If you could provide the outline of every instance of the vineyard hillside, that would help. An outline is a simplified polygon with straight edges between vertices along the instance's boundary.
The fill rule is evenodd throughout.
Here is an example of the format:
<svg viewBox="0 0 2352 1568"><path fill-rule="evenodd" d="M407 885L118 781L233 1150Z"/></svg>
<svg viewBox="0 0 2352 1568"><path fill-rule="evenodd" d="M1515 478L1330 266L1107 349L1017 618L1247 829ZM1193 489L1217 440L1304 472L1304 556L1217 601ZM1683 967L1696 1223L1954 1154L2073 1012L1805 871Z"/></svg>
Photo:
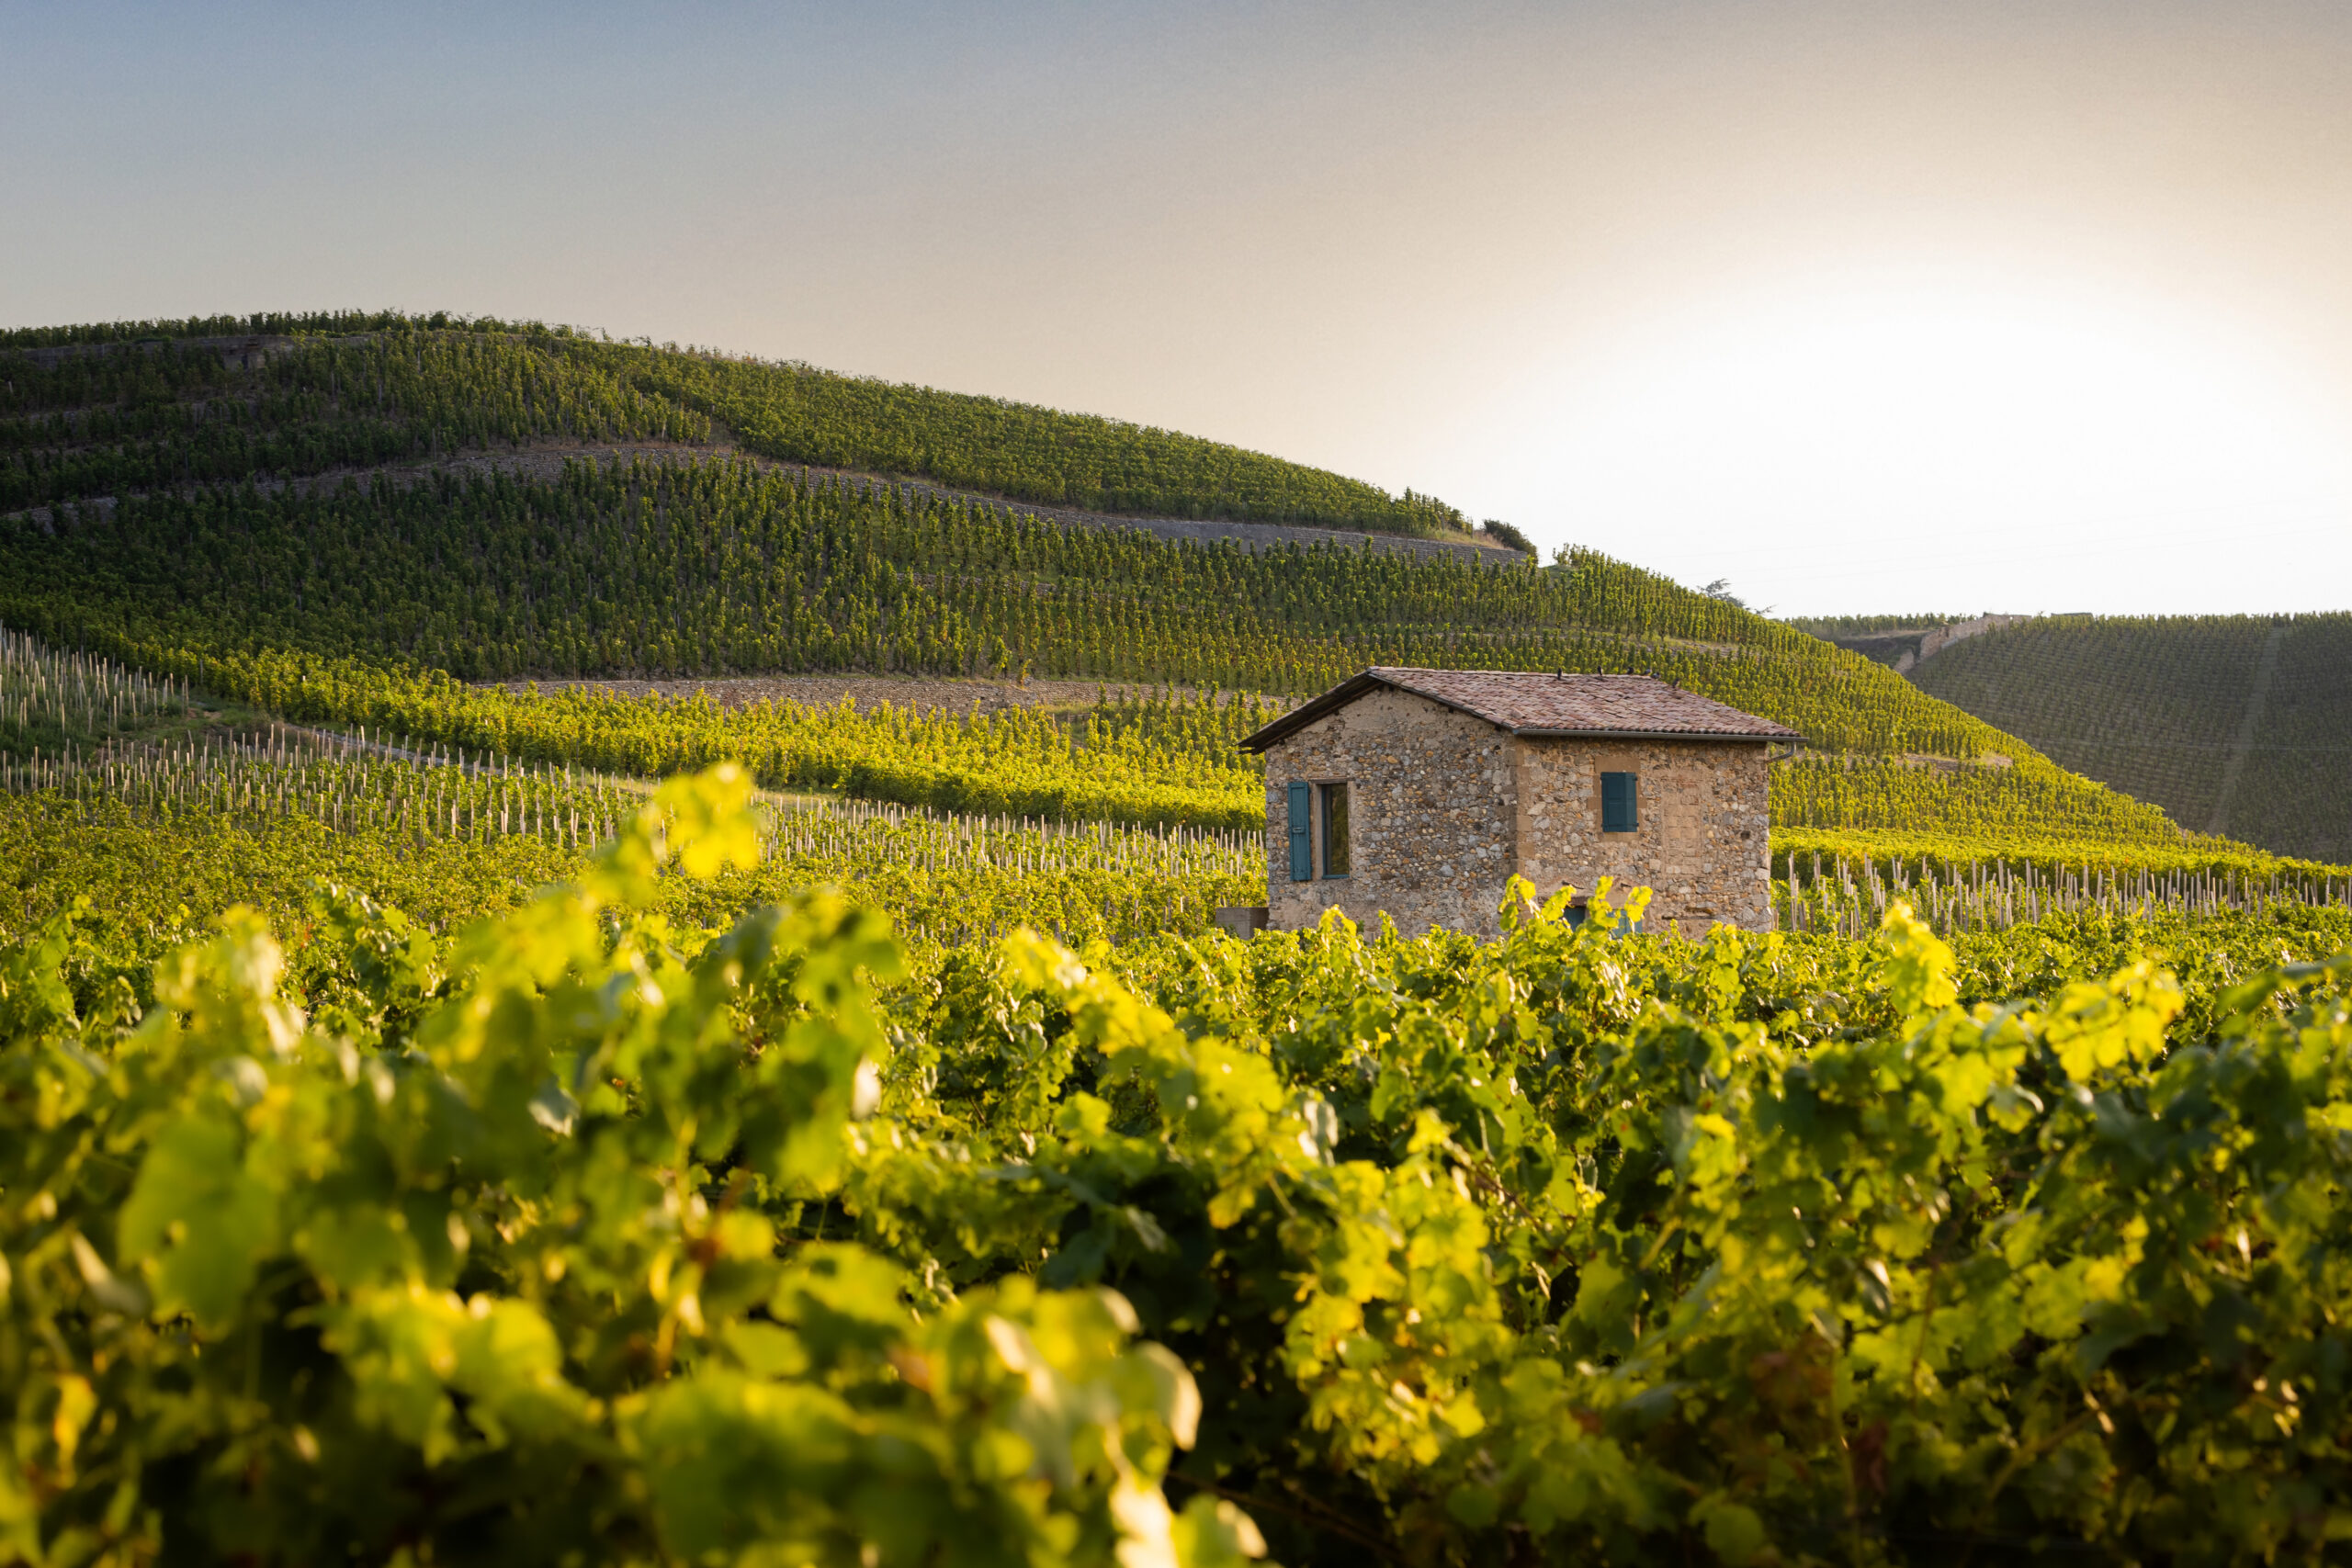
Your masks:
<svg viewBox="0 0 2352 1568"><path fill-rule="evenodd" d="M257 476L276 481L493 447L665 444L914 479L1050 507L1186 520L1228 519L1463 540L1500 547L1445 503L1193 436L1104 418L707 351L605 340L564 328L389 312L119 323L0 333L0 511Z"/></svg>
<svg viewBox="0 0 2352 1568"><path fill-rule="evenodd" d="M0 1474L0 1562L1030 1568L2333 1562L2351 1532L2352 874L2192 831L1860 653L1593 552L1447 547L1434 504L1159 433L707 355L447 321L352 316L72 328L0 342L0 465L18 490L0 528L0 1377L14 1391ZM1365 664L1652 672L1792 728L1773 738L1769 931L1645 923L1654 888L1539 902L1514 878L1489 936L1340 919L1240 937L1216 914L1267 894L1266 776L1238 742ZM2236 725L2211 810L2233 826L2271 757L2327 754L2347 617L2254 623L2171 679ZM2110 626L2036 623L1939 645L1931 680L2044 647L2082 658ZM1012 491L1200 512L1201 533L1086 526ZM1366 535L1264 533L1342 513ZM830 438L833 467L758 452Z"/></svg>
<svg viewBox="0 0 2352 1568"><path fill-rule="evenodd" d="M1296 700L1368 665L1646 672L1793 728L1809 745L1776 770L1772 811L1782 829L1936 840L1945 852L2087 844L2178 848L2179 827L1860 655L1592 551L1397 553L1340 533L1236 540L1083 526L967 491L1213 518L1281 519L1468 540L1450 508L1185 436L775 365L480 321L352 316L229 319L17 333L0 347L0 619L69 649L119 659L269 713L625 772L659 773L734 757L774 787L833 787L912 804L1227 828L1262 818L1262 790L1232 747L1249 716L1229 705L1136 728L1117 708L1033 721L826 716L789 701L734 708L580 689L540 694L529 681L717 681L790 671L1020 684L1039 678ZM929 477L920 484L858 476L826 463Z"/></svg>
<svg viewBox="0 0 2352 1568"><path fill-rule="evenodd" d="M2025 739L2058 763L2157 806L2186 828L2247 840L2278 853L2327 860L2352 857L2352 614L2267 617L2045 617L1986 632L1920 660L1909 674L1922 690Z"/></svg>

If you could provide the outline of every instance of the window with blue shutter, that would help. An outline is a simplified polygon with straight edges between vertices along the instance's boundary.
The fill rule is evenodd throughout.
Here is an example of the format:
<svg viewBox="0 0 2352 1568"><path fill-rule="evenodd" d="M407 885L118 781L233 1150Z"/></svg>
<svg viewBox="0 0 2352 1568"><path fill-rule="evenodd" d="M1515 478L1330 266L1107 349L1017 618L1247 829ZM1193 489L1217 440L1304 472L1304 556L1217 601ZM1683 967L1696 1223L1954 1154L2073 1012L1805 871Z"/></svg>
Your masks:
<svg viewBox="0 0 2352 1568"><path fill-rule="evenodd" d="M1638 830L1636 775L1632 773L1600 773L1603 831L1630 833Z"/></svg>
<svg viewBox="0 0 2352 1568"><path fill-rule="evenodd" d="M1291 880L1297 882L1311 880L1314 873L1312 853L1311 786L1306 783L1291 783L1287 788L1287 822Z"/></svg>

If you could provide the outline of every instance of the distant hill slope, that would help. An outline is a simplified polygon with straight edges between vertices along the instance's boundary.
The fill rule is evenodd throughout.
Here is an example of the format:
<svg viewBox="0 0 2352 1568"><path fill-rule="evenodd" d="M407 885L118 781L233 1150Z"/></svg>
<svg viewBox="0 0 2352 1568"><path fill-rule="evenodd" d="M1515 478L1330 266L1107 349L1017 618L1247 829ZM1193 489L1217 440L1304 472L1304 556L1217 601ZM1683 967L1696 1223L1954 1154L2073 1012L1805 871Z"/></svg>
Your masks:
<svg viewBox="0 0 2352 1568"><path fill-rule="evenodd" d="M604 341L566 331L356 313L332 317L263 316L0 333L0 510L262 472L282 477L396 461L470 446L538 439L708 441L718 421L742 448L769 458L914 477L1021 501L1111 513L1242 520L1460 537L1471 530L1457 510L1408 491L1396 498L1366 482L1190 435L1001 400L834 374L807 367Z"/></svg>
<svg viewBox="0 0 2352 1568"><path fill-rule="evenodd" d="M1070 527L919 486L876 484L703 452L716 419L842 461L896 440L930 472L1071 488L1099 483L1105 452L1150 481L1085 492L1125 502L1332 517L1419 527L1425 514L1350 480L1161 433L805 372L567 337L364 317L316 321L269 317L172 324L194 338L79 327L0 343L0 446L13 516L0 517L0 620L196 674L233 655L257 700L275 706L307 690L314 716L368 717L372 669L428 706L431 671L468 680L836 671L935 676L1044 675L1303 694L1370 664L1645 671L1792 726L1815 752L1776 773L1774 819L1792 827L2160 845L2181 838L2162 813L2055 766L2032 748L1854 653L1589 550L1541 569L1339 547L1164 539L1138 531ZM486 463L479 456L545 442L632 446L628 458Z"/></svg>
<svg viewBox="0 0 2352 1568"><path fill-rule="evenodd" d="M2275 617L2046 617L1982 634L1922 661L1909 673L1920 688L2028 740L2064 765L2161 807L2183 825L2251 841L2275 852L2339 862L2352 858L2352 613Z"/></svg>

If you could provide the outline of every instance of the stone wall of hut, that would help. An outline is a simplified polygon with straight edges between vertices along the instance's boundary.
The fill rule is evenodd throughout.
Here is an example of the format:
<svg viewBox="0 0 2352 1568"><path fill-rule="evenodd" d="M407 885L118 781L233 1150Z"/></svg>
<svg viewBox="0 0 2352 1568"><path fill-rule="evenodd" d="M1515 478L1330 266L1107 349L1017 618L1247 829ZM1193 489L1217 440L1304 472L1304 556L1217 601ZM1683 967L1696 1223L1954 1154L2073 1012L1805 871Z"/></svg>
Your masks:
<svg viewBox="0 0 2352 1568"><path fill-rule="evenodd" d="M1767 748L1753 742L1519 738L1491 723L1407 692L1377 690L1277 743L1267 750L1269 924L1277 930L1309 927L1329 908L1371 929L1384 914L1409 936L1438 927L1493 936L1500 931L1500 906L1510 876L1525 876L1543 898L1567 886L1589 896L1601 875L1615 878L1614 903L1636 885L1654 890L1645 927L1698 935L1717 923L1768 930L1770 925ZM1344 878L1326 875L1319 822L1310 833L1315 875L1305 882L1290 879L1288 785L1295 782L1350 784L1350 871ZM1638 775L1638 826L1633 833L1602 832L1600 773L1619 770Z"/></svg>

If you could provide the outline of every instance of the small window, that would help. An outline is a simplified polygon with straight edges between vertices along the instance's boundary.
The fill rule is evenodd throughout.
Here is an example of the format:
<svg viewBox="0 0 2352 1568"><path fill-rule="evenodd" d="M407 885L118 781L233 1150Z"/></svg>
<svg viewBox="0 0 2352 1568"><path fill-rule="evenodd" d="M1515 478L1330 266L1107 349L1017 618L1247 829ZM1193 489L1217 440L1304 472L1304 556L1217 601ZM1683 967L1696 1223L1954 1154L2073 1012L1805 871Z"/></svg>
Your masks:
<svg viewBox="0 0 2352 1568"><path fill-rule="evenodd" d="M1325 878L1345 878L1349 874L1349 785L1343 782L1321 784L1322 866Z"/></svg>
<svg viewBox="0 0 2352 1568"><path fill-rule="evenodd" d="M1605 772L1600 774L1602 818L1602 831L1611 833L1632 833L1638 829L1637 786L1635 773Z"/></svg>

